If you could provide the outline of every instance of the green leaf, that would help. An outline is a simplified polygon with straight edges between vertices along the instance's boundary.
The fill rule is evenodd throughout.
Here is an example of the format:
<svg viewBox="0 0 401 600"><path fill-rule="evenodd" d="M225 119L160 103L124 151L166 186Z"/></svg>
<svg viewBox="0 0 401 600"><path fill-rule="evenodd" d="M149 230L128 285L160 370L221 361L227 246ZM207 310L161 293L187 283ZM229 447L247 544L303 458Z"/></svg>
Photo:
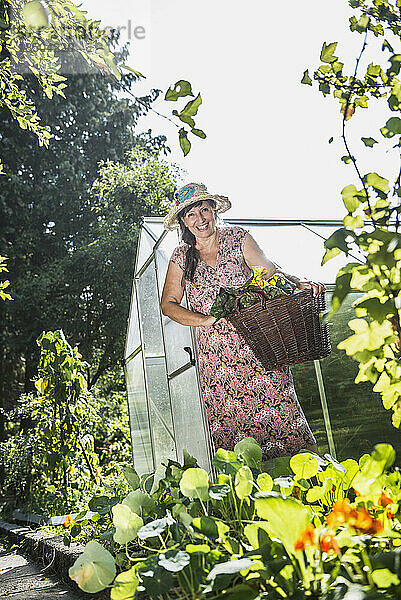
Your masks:
<svg viewBox="0 0 401 600"><path fill-rule="evenodd" d="M382 488L382 484L380 478L386 469L392 465L395 459L395 452L393 447L389 444L377 444L374 449L371 455L366 457L362 464L360 464L360 472L357 473L353 481L352 485L362 495L374 493L379 493Z"/></svg>
<svg viewBox="0 0 401 600"><path fill-rule="evenodd" d="M305 72L304 70L303 76L301 80L302 85L303 84L312 85L312 81L309 75L308 70L306 70Z"/></svg>
<svg viewBox="0 0 401 600"><path fill-rule="evenodd" d="M389 138L390 138L397 134L401 134L401 119L398 117L391 117L387 122L385 126L380 129L381 132L384 137Z"/></svg>
<svg viewBox="0 0 401 600"><path fill-rule="evenodd" d="M193 134L203 139L207 138L205 132L199 129L193 128L192 127L191 131Z"/></svg>
<svg viewBox="0 0 401 600"><path fill-rule="evenodd" d="M359 215L358 215L354 217L351 215L346 215L343 220L344 225L348 228L353 230L364 227L364 222L363 218Z"/></svg>
<svg viewBox="0 0 401 600"><path fill-rule="evenodd" d="M367 137L361 137L361 139L365 145L365 146L369 147L373 147L373 145L378 143L376 140L371 137L365 138Z"/></svg>
<svg viewBox="0 0 401 600"><path fill-rule="evenodd" d="M189 115L184 115L176 110L173 110L172 113L173 115L178 116L180 120L188 125L192 128L194 127L195 123L192 117L188 116Z"/></svg>
<svg viewBox="0 0 401 600"><path fill-rule="evenodd" d="M140 480L139 476L134 469L130 466L126 466L122 468L122 470L123 474L129 484L132 488L133 490L137 490L140 484Z"/></svg>
<svg viewBox="0 0 401 600"><path fill-rule="evenodd" d="M271 491L273 488L273 480L271 476L267 473L262 473L258 475L257 480L257 484L261 491Z"/></svg>
<svg viewBox="0 0 401 600"><path fill-rule="evenodd" d="M316 457L309 453L305 452L292 456L290 460L290 466L297 478L303 478L308 479L316 475L319 469L319 465L318 461Z"/></svg>
<svg viewBox="0 0 401 600"><path fill-rule="evenodd" d="M334 138L332 136L328 141L329 145L330 144L332 143Z"/></svg>
<svg viewBox="0 0 401 600"><path fill-rule="evenodd" d="M334 42L327 45L324 41L320 56L320 60L323 62L328 63L332 63L336 61L337 61L337 56L336 58L333 54L336 49L337 43L338 42Z"/></svg>
<svg viewBox="0 0 401 600"><path fill-rule="evenodd" d="M145 493L140 490L135 490L127 495L122 502L122 504L128 506L132 512L138 514L136 515L142 516L150 514L154 509L155 504L153 499L149 495Z"/></svg>
<svg viewBox="0 0 401 600"><path fill-rule="evenodd" d="M39 0L31 0L24 5L22 9L22 17L27 28L38 29L48 27L49 23L47 10L45 8Z"/></svg>
<svg viewBox="0 0 401 600"><path fill-rule="evenodd" d="M115 577L116 573L116 568L114 559L112 555L96 541L91 541L85 546L83 554L78 557L69 571L70 578L75 581L82 590L88 593L96 593L102 591L111 584Z"/></svg>
<svg viewBox="0 0 401 600"><path fill-rule="evenodd" d="M382 50L388 49L390 52L394 52L393 48L387 40L388 39L384 39L382 47Z"/></svg>
<svg viewBox="0 0 401 600"><path fill-rule="evenodd" d="M133 567L127 571L120 573L115 579L111 591L110 596L111 600L131 600L135 596L139 583L138 579L135 572L135 567Z"/></svg>
<svg viewBox="0 0 401 600"><path fill-rule="evenodd" d="M380 191L385 192L389 191L389 181L386 179L380 176L376 173L370 173L365 175L363 179L366 184L371 186L375 189ZM400 121L401 124L401 118Z"/></svg>
<svg viewBox="0 0 401 600"><path fill-rule="evenodd" d="M207 472L200 468L190 468L185 470L180 481L180 490L184 496L194 499L207 500L209 497L209 481Z"/></svg>
<svg viewBox="0 0 401 600"><path fill-rule="evenodd" d="M358 197L358 192L355 186L351 184L347 186L341 191L343 203L344 203L345 207L349 213L353 213L360 205L360 201Z"/></svg>
<svg viewBox="0 0 401 600"><path fill-rule="evenodd" d="M311 513L310 509L294 498L269 497L271 498L255 499L255 505L256 511L259 517L268 521L263 523L263 527L269 534L272 537L278 538L284 545L288 553L295 554L294 546L301 533L311 521Z"/></svg>
<svg viewBox="0 0 401 600"><path fill-rule="evenodd" d="M349 156L342 156L341 159L345 164L349 164L352 160L353 159Z"/></svg>
<svg viewBox="0 0 401 600"><path fill-rule="evenodd" d="M252 491L253 485L253 477L252 472L248 466L242 466L237 472L235 476L235 481L234 485L236 494L240 500L242 500L250 495Z"/></svg>
<svg viewBox="0 0 401 600"><path fill-rule="evenodd" d="M227 474L235 474L240 467L244 464L239 460L237 456L234 452L219 448L215 454L212 460L212 464L222 473Z"/></svg>
<svg viewBox="0 0 401 600"><path fill-rule="evenodd" d="M386 568L377 569L372 572L372 578L374 583L380 588L388 588L393 585L397 586L400 584L400 580L397 575Z"/></svg>
<svg viewBox="0 0 401 600"><path fill-rule="evenodd" d="M232 560L222 563L220 563L213 568L208 575L207 578L208 581L213 581L218 575L227 574L234 574L239 573L244 570L249 569L255 562L247 558L241 558Z"/></svg>
<svg viewBox="0 0 401 600"><path fill-rule="evenodd" d="M229 530L229 526L215 518L207 517L197 517L192 520L192 525L208 538L212 540L218 539L218 538L222 539Z"/></svg>
<svg viewBox="0 0 401 600"><path fill-rule="evenodd" d="M229 494L231 490L230 486L226 484L214 484L209 487L209 494L210 498L217 500L221 500Z"/></svg>
<svg viewBox="0 0 401 600"><path fill-rule="evenodd" d="M191 85L188 81L184 80L180 80L175 83L175 85L166 92L165 96L165 100L172 101L176 101L180 97L189 96L187 95L193 96Z"/></svg>
<svg viewBox="0 0 401 600"><path fill-rule="evenodd" d="M390 75L396 75L400 72L401 64L401 54L396 54L392 56L391 56L389 60L391 63L391 67L388 69L387 74Z"/></svg>
<svg viewBox="0 0 401 600"><path fill-rule="evenodd" d="M113 519L113 523L116 528L116 531L113 536L114 540L119 544L124 545L137 537L138 530L143 526L143 521L141 517L131 511L131 510L128 506L121 504L117 504L112 509Z"/></svg>
<svg viewBox="0 0 401 600"><path fill-rule="evenodd" d="M167 525L172 524L175 522L171 517L165 517L161 519L157 519L142 526L139 530L137 535L141 540L146 539L150 537L155 537L163 533L167 526Z"/></svg>
<svg viewBox="0 0 401 600"><path fill-rule="evenodd" d="M344 349L349 356L351 356L359 351L368 350L374 350L381 347L387 338L393 337L393 331L390 323L386 321L381 325L374 322L370 324L364 319L353 319L348 322L348 326L355 332L355 334L340 342L337 347L340 349Z"/></svg>
<svg viewBox="0 0 401 600"><path fill-rule="evenodd" d="M246 437L236 444L234 448L234 452L243 459L248 466L260 470L261 466L262 456L262 450L260 446L253 437Z"/></svg>
<svg viewBox="0 0 401 600"><path fill-rule="evenodd" d="M319 486L315 486L311 488L307 492L306 496L306 500L311 503L315 502L322 499L325 493L323 487Z"/></svg>
<svg viewBox="0 0 401 600"><path fill-rule="evenodd" d="M199 107L202 102L201 96L199 92L197 96L194 100L188 102L180 114L181 117L185 116L192 117L196 115Z"/></svg>
<svg viewBox="0 0 401 600"><path fill-rule="evenodd" d="M165 553L159 554L159 565L168 571L173 572L178 572L185 568L190 562L190 556L188 553L178 550L170 550Z"/></svg>
<svg viewBox="0 0 401 600"><path fill-rule="evenodd" d="M180 129L179 134L179 142L184 155L185 157L189 152L191 147L191 143L188 139L186 130L182 129Z"/></svg>
<svg viewBox="0 0 401 600"><path fill-rule="evenodd" d="M349 230L345 228L337 229L326 241L325 239L324 245L327 250L322 260L322 266L330 258L337 255L342 251L348 256L348 247L346 239L350 234ZM328 252L331 251L331 253Z"/></svg>
<svg viewBox="0 0 401 600"><path fill-rule="evenodd" d="M124 64L120 66L134 73L137 77L142 78L147 78L143 74L138 71L127 65Z"/></svg>

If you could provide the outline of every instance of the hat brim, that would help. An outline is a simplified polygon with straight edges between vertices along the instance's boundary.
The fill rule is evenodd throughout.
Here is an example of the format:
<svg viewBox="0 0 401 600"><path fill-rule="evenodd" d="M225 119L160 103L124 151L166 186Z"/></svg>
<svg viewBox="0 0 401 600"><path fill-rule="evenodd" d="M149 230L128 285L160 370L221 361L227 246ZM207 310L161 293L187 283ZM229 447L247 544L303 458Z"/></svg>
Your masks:
<svg viewBox="0 0 401 600"><path fill-rule="evenodd" d="M197 202L212 199L216 201L216 213L223 213L231 208L231 203L228 197L220 195L200 194L190 198L179 205L171 209L164 219L164 228L171 231L179 228L178 213L182 211L186 207Z"/></svg>

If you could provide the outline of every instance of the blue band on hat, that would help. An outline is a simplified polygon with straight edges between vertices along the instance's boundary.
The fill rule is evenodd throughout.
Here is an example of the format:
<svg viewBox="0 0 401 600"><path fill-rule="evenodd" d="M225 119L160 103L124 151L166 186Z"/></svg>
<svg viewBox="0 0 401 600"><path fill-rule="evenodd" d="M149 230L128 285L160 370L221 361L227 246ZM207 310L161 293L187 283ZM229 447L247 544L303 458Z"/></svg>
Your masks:
<svg viewBox="0 0 401 600"><path fill-rule="evenodd" d="M195 189L193 186L187 185L179 190L176 194L176 201L177 199L179 203L181 203L190 198L195 194Z"/></svg>

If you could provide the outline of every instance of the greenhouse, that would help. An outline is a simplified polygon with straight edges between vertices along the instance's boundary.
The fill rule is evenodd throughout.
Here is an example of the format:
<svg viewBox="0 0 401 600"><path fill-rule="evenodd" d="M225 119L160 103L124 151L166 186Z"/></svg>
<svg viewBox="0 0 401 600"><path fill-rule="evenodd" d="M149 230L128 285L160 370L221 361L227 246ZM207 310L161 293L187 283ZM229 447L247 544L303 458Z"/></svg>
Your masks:
<svg viewBox="0 0 401 600"><path fill-rule="evenodd" d="M212 450L200 388L197 364L197 352L193 328L181 325L161 314L160 300L170 255L179 242L177 231L164 231L162 217L145 217L142 223L134 273L131 302L125 350L125 370L128 395L131 435L134 464L139 473L152 472L164 457L182 461L183 448L197 458L200 465L210 473ZM367 383L354 384L357 372L357 364L336 345L352 333L347 324L354 316L352 304L362 293L352 292L329 323L332 351L327 358L291 367L297 394L317 441L321 455L328 453L339 461L349 457L358 458L364 451L384 439L397 446L398 433ZM338 256L321 266L321 260L324 253L323 243L343 222L332 220L265 220L225 219L224 224L244 227L256 240L268 258L276 263L285 272L325 283L326 289L326 300L328 308L337 272L347 261L345 255ZM349 259L359 261L357 248Z"/></svg>

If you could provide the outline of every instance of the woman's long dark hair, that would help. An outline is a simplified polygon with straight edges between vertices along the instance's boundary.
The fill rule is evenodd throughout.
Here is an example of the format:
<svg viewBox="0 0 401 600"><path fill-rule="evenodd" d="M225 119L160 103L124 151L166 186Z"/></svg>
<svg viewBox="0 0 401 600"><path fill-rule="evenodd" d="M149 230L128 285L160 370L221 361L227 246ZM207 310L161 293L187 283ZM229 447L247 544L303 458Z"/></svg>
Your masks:
<svg viewBox="0 0 401 600"><path fill-rule="evenodd" d="M196 241L195 237L185 225L182 219L186 215L188 211L194 207L200 206L205 201L200 200L186 207L179 212L177 216L180 227L182 241L188 244L189 247L186 253L186 257L182 282L184 285L184 279L188 281L193 281L194 274L200 257L199 252L195 247ZM206 200L214 210L216 207L216 202L212 199L208 199Z"/></svg>

